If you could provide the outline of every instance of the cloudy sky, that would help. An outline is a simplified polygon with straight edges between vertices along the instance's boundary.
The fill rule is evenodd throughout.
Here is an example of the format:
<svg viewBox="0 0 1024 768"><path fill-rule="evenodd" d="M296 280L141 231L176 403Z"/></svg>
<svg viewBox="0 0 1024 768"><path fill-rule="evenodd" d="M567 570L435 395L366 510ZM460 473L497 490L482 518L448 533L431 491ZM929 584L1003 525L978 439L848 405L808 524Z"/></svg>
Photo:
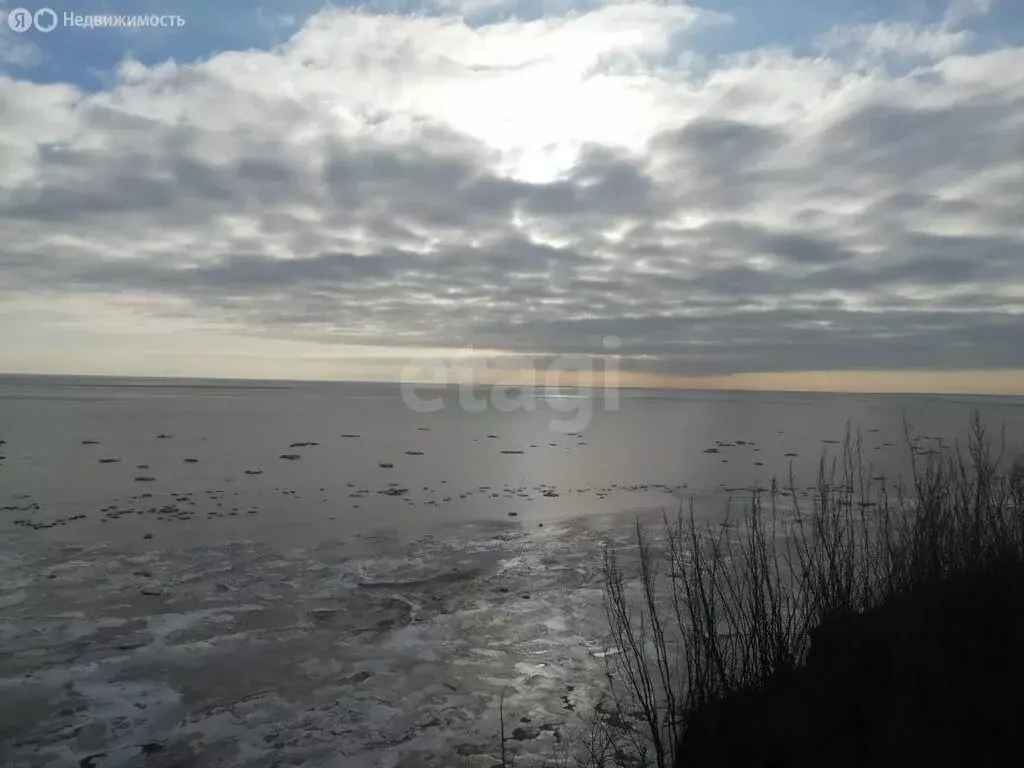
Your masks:
<svg viewBox="0 0 1024 768"><path fill-rule="evenodd" d="M355 6L298 0L50 0L48 7L63 12L179 14L186 25L167 29L58 29L17 34L0 22L0 371L333 379L398 379L412 362L458 359L527 372L568 355L592 356L599 368L614 350L626 384L698 386L1024 392L1024 3L1014 0L699 0L692 3L627 0L388 0ZM0 0L0 17L16 5L35 10L38 4Z"/></svg>

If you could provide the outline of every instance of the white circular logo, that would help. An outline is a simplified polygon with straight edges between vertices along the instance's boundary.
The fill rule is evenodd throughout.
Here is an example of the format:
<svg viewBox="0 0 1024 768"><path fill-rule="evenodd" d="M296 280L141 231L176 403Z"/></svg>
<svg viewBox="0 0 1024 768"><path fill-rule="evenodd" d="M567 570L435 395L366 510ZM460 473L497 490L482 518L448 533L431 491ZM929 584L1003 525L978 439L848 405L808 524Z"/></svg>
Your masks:
<svg viewBox="0 0 1024 768"><path fill-rule="evenodd" d="M44 7L36 11L33 18L34 23L37 30L44 33L51 32L57 25L58 21L57 14L52 9Z"/></svg>
<svg viewBox="0 0 1024 768"><path fill-rule="evenodd" d="M7 23L11 30L18 33L24 32L30 29L33 24L33 14L28 10L24 8L15 8L10 11L7 16Z"/></svg>

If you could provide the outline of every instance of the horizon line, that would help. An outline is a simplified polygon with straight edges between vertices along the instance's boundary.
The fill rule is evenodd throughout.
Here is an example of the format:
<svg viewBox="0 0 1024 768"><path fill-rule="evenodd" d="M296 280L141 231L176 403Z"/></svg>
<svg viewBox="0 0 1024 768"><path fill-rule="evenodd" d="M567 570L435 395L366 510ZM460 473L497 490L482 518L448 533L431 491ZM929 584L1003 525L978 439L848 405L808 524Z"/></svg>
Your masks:
<svg viewBox="0 0 1024 768"><path fill-rule="evenodd" d="M163 380L229 382L256 382L298 384L378 384L395 386L412 385L419 387L449 388L469 385L484 388L502 386L521 389L629 390L679 392L754 392L808 394L942 396L1002 397L1024 397L1024 390L1011 391L850 389L749 386L687 386L655 383L626 385L585 384L575 383L563 385L528 384L509 382L456 381L445 382L389 379L328 378L273 378L221 375L170 375L91 373L63 373L24 371L0 371L0 377L76 378ZM779 375L815 374L819 371L787 371L783 372L758 372ZM910 371L886 371L886 373L929 373L930 371ZM953 373L973 372L974 369L942 371ZM877 371L851 371L853 374ZM829 371L833 374L842 374L846 371ZM994 371L1015 369L985 369Z"/></svg>

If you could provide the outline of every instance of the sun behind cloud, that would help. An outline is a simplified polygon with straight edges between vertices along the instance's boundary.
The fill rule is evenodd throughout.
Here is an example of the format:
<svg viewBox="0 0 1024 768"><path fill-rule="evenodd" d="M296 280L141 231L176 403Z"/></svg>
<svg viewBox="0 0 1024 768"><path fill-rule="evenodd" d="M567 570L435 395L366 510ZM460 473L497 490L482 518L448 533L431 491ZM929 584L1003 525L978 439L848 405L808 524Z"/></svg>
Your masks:
<svg viewBox="0 0 1024 768"><path fill-rule="evenodd" d="M999 4L954 1L929 18L900 13L865 21L829 16L816 28L778 28L697 4L639 2L533 5L488 2L435 4L408 11L371 4L360 8L266 5L242 27L263 36L260 46L230 38L216 17L178 32L103 38L124 45L115 63L97 71L85 31L62 30L64 38L0 33L0 368L8 371L392 380L424 350L478 349L523 359L522 375L561 355L602 356L601 338L620 338L621 378L631 386L1024 392L1024 263L1018 213L1024 208L1024 49L990 33L997 15L1006 29L1021 21ZM72 48L51 42L79 34Z"/></svg>

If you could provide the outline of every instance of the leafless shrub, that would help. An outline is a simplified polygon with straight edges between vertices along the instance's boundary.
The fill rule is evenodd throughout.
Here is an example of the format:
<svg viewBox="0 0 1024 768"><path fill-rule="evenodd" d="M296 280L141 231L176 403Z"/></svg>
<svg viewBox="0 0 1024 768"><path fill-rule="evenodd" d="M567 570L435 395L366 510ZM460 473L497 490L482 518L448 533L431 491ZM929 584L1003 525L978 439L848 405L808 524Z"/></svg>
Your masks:
<svg viewBox="0 0 1024 768"><path fill-rule="evenodd" d="M636 527L637 565L625 568L613 547L605 551L606 610L615 654L607 657L607 675L617 722L592 733L579 766L673 766L691 716L703 707L738 691L753 690L804 665L815 630L830 622L875 608L930 584L1007 567L1024 568L1024 465L1018 460L1003 474L1005 441L1001 438L996 450L979 417L974 416L966 446L930 446L904 428L912 465L909 487L898 485L894 497L863 457L861 438L848 431L839 456L820 461L817 486L809 501L802 500L791 476L785 491L774 483L769 493L754 492L743 519L699 524L692 507L664 520L659 531Z"/></svg>

